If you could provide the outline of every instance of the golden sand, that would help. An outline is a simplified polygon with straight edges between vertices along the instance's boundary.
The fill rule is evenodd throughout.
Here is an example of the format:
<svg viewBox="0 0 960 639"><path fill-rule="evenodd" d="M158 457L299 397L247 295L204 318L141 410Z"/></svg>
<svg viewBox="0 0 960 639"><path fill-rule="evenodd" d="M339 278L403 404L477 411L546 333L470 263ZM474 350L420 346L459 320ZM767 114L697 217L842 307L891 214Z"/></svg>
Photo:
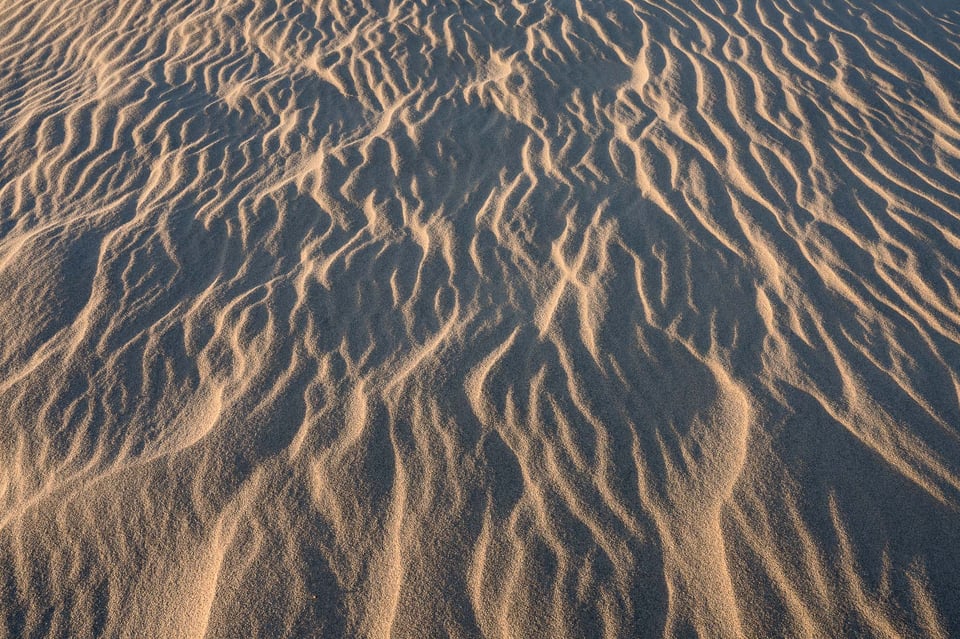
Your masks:
<svg viewBox="0 0 960 639"><path fill-rule="evenodd" d="M947 0L513 0L0 0L0 637L330 637L467 638L960 636L960 8Z"/></svg>

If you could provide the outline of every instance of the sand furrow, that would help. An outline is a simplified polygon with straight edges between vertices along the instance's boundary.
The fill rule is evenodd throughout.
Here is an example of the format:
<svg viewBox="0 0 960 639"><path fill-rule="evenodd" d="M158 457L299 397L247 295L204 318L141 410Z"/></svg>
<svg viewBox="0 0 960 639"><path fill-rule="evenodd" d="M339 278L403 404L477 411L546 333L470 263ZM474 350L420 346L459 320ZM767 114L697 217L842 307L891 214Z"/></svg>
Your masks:
<svg viewBox="0 0 960 639"><path fill-rule="evenodd" d="M830 0L391 1L142 0L0 1L0 415L0 636L365 636L369 637L952 636L960 633L960 12L949 2Z"/></svg>

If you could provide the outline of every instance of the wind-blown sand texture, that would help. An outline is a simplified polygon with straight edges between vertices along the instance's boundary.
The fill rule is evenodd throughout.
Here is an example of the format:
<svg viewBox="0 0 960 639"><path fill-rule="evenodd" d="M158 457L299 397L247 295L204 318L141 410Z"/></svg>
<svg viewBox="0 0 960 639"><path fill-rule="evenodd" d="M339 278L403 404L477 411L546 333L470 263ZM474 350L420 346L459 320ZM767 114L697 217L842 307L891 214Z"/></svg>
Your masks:
<svg viewBox="0 0 960 639"><path fill-rule="evenodd" d="M8 637L719 637L960 636L960 11L947 0L547 0L503 2L491 0L3 0L0 18L0 628Z"/></svg>

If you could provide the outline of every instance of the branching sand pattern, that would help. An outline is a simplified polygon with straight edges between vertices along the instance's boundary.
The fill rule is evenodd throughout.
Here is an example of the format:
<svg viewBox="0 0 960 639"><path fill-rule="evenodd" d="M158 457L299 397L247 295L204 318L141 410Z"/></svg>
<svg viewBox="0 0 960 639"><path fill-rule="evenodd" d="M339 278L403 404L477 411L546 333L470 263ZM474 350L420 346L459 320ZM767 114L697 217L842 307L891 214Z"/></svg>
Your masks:
<svg viewBox="0 0 960 639"><path fill-rule="evenodd" d="M426 0L5 0L0 7L0 625L4 636L263 637L728 637L947 636L960 631L960 9L947 0L627 0L435 1Z"/></svg>

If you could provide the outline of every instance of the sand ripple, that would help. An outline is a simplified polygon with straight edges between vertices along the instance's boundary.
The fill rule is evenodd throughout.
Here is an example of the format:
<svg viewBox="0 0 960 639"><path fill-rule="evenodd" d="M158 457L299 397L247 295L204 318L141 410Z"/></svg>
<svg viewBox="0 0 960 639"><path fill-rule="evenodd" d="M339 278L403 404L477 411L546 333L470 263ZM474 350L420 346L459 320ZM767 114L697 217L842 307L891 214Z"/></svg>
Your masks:
<svg viewBox="0 0 960 639"><path fill-rule="evenodd" d="M342 636L347 637L960 636L960 12L947 0L549 1L9 0L0 2L0 456L0 633L6 636Z"/></svg>

